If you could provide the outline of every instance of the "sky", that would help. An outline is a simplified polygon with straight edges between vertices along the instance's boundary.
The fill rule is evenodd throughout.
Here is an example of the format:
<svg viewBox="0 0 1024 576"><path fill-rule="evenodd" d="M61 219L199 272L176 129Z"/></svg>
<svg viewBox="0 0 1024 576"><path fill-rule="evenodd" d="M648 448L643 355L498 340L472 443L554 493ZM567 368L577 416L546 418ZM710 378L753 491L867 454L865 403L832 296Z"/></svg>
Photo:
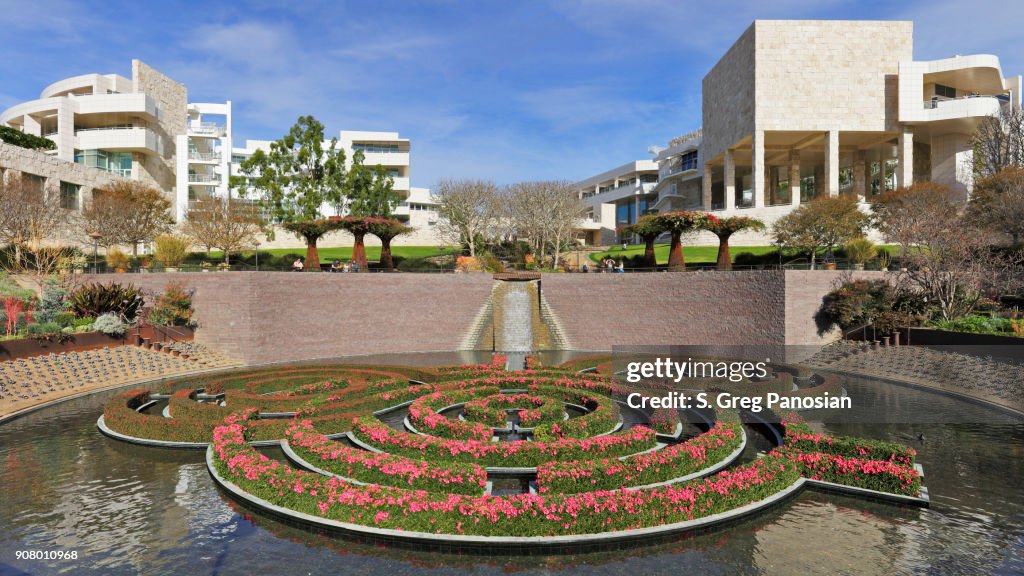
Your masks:
<svg viewBox="0 0 1024 576"><path fill-rule="evenodd" d="M1024 73L1024 4L1013 0L912 0L903 2L823 0L746 0L709 2L640 0L509 1L316 1L148 2L40 0L0 0L0 109L35 98L46 85L63 78L86 73L116 73L130 78L132 58L138 58L187 86L190 102L233 102L235 145L247 139L276 139L286 133L300 115L313 115L324 124L329 137L341 130L395 131L412 140L412 186L432 187L440 178L489 178L501 184L523 180L552 179L580 180L649 155L647 149L701 126L701 79L754 19L864 19L913 20L915 59L926 60L976 52L999 55L1005 76Z"/></svg>

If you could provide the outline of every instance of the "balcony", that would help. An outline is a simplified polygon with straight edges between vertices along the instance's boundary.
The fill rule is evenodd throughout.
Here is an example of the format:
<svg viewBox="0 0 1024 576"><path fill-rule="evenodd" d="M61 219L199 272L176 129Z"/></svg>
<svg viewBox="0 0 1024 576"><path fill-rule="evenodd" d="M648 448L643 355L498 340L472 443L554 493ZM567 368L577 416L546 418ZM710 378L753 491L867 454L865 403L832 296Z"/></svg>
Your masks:
<svg viewBox="0 0 1024 576"><path fill-rule="evenodd" d="M198 184L215 185L220 183L220 174L195 174L193 173L188 175L188 182L191 184Z"/></svg>
<svg viewBox="0 0 1024 576"><path fill-rule="evenodd" d="M205 152L189 151L188 158L189 162L210 163L219 163L221 156L219 152Z"/></svg>
<svg viewBox="0 0 1024 576"><path fill-rule="evenodd" d="M161 139L150 129L142 126L113 126L107 127L75 129L75 148L82 150L102 149L107 150L127 150L145 152L162 152Z"/></svg>
<svg viewBox="0 0 1024 576"><path fill-rule="evenodd" d="M193 121L188 124L188 129L189 135L198 136L203 136L217 138L221 138L226 136L226 127L216 123L210 122L197 122Z"/></svg>
<svg viewBox="0 0 1024 576"><path fill-rule="evenodd" d="M379 164L383 166L408 166L410 161L409 152L364 152L364 156L363 165L368 166L374 166Z"/></svg>

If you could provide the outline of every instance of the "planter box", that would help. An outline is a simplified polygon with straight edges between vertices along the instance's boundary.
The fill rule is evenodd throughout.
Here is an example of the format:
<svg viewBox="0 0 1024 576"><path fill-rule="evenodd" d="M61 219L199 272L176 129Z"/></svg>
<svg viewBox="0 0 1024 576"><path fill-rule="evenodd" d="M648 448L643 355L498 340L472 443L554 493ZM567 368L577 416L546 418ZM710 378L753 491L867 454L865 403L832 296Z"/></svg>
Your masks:
<svg viewBox="0 0 1024 576"><path fill-rule="evenodd" d="M146 338L153 342L171 340L192 340L194 336L194 329L185 327L160 327L147 325L141 328L131 328L121 337L114 337L98 332L88 332L71 335L71 340L61 343L42 340L38 341L30 338L14 340L0 341L0 361L5 361L63 352L82 351L117 346L140 344Z"/></svg>
<svg viewBox="0 0 1024 576"><path fill-rule="evenodd" d="M900 330L901 344L917 345L939 347L949 351L977 355L986 355L1024 360L1024 338L1017 337L949 331L925 328L905 328Z"/></svg>

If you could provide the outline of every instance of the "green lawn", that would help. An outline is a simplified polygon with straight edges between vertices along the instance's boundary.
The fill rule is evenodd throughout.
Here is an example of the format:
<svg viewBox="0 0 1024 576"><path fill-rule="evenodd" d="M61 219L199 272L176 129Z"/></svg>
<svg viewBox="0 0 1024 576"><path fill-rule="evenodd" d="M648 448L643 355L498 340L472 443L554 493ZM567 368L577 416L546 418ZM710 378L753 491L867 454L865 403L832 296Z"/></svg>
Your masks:
<svg viewBox="0 0 1024 576"><path fill-rule="evenodd" d="M717 263L718 246L683 246L684 257L687 264ZM629 245L624 251L621 245L612 247L605 251L591 254L590 259L598 263L603 259L609 256L616 259L642 256L644 251L644 244ZM730 246L730 257L734 262L739 254L746 253L761 255L773 252L777 248L774 246ZM658 264L668 264L669 244L655 244L656 259ZM890 245L877 245L892 255L898 254L898 246ZM825 249L821 249L818 257L824 257Z"/></svg>
<svg viewBox="0 0 1024 576"><path fill-rule="evenodd" d="M459 251L459 247L449 246L445 247L427 246L392 246L392 256L410 259L414 259L455 253ZM322 263L329 263L336 259L347 261L352 258L352 247L326 247L317 249ZM288 248L284 249L259 250L261 258L268 254L278 258L288 254L296 254L304 257L306 252L305 248ZM380 246L366 246L366 252L368 261L378 261L380 257ZM210 260L215 261L223 261L223 252L213 251L210 255ZM241 255L246 257L251 255L253 251L244 251ZM206 253L197 253L196 259L201 259ZM238 256L233 254L232 259Z"/></svg>
<svg viewBox="0 0 1024 576"><path fill-rule="evenodd" d="M683 246L685 261L690 264L703 263L715 263L717 260L718 246ZM614 258L642 256L644 251L644 244L629 245L624 251L621 245L612 247L607 251L591 254L590 258L596 263L609 256ZM733 261L739 253L747 252L760 255L774 251L775 246L732 246L729 251ZM668 264L669 244L655 244L655 251L658 264Z"/></svg>

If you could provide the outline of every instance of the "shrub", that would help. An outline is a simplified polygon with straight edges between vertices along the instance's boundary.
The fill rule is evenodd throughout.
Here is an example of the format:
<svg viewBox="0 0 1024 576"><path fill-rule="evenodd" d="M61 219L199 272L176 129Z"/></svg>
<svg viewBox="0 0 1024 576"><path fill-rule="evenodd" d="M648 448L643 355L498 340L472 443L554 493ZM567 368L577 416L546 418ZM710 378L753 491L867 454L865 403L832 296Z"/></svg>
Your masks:
<svg viewBox="0 0 1024 576"><path fill-rule="evenodd" d="M192 291L186 291L180 283L171 282L166 285L165 292L158 297L148 318L149 322L158 326L186 326L191 323L193 314L192 301Z"/></svg>
<svg viewBox="0 0 1024 576"><path fill-rule="evenodd" d="M871 241L866 238L858 238L847 243L843 249L846 256L853 264L862 264L874 258L878 253L878 249Z"/></svg>
<svg viewBox="0 0 1024 576"><path fill-rule="evenodd" d="M176 267L180 265L188 255L190 247L190 241L186 238L176 235L168 234L158 236L154 238L154 258L165 267Z"/></svg>
<svg viewBox="0 0 1024 576"><path fill-rule="evenodd" d="M845 283L825 296L820 314L830 325L837 325L844 330L872 322L879 312L892 310L896 300L896 292L892 285L884 280L877 280L865 281L858 280Z"/></svg>
<svg viewBox="0 0 1024 576"><path fill-rule="evenodd" d="M130 260L128 255L121 251L115 248L107 250L106 257L106 262L108 267L114 269L128 269L130 265Z"/></svg>
<svg viewBox="0 0 1024 576"><path fill-rule="evenodd" d="M111 336L119 336L125 333L126 326L121 321L118 316L112 313L100 315L93 324L94 330Z"/></svg>
<svg viewBox="0 0 1024 576"><path fill-rule="evenodd" d="M38 309L36 313L36 318L38 322L49 322L56 321L59 316L64 313L67 293L60 285L52 281L48 280L44 285L43 296L39 303Z"/></svg>
<svg viewBox="0 0 1024 576"><path fill-rule="evenodd" d="M69 308L79 317L97 317L104 314L113 313L128 321L135 320L144 302L142 291L130 284L126 286L116 283L101 284L97 283L89 283L81 286L68 296Z"/></svg>
<svg viewBox="0 0 1024 576"><path fill-rule="evenodd" d="M78 319L73 313L67 312L61 312L54 317L54 321L61 327L75 327L78 320L88 321L86 322L92 324L92 319Z"/></svg>
<svg viewBox="0 0 1024 576"><path fill-rule="evenodd" d="M939 329L960 332L983 334L1012 334L1014 331L1013 323L1010 319L992 316L974 315L957 320L939 320L934 322L934 326Z"/></svg>
<svg viewBox="0 0 1024 576"><path fill-rule="evenodd" d="M49 139L26 133L12 127L0 125L0 141L19 147L38 150L52 150L56 148L55 142Z"/></svg>
<svg viewBox="0 0 1024 576"><path fill-rule="evenodd" d="M35 335L52 334L61 332L61 328L56 322L46 322L44 323L37 323L28 325L27 330L28 335L32 336Z"/></svg>

